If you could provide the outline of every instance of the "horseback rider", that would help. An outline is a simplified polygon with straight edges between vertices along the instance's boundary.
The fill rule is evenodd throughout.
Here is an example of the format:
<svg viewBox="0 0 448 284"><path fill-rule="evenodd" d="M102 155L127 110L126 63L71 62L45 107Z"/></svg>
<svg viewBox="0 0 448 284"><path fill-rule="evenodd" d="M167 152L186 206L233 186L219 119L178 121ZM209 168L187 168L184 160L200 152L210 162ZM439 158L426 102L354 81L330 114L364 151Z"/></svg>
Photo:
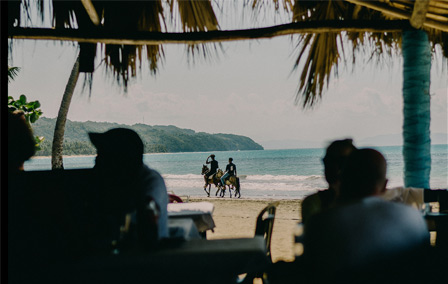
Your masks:
<svg viewBox="0 0 448 284"><path fill-rule="evenodd" d="M205 183L207 184L209 177L215 174L219 166L218 167L218 162L219 161L215 160L215 156L216 155L212 154L206 159L206 164L211 164L211 166L210 171L205 174L204 177ZM208 160L211 158L211 161Z"/></svg>
<svg viewBox="0 0 448 284"><path fill-rule="evenodd" d="M225 173L221 178L221 183L224 187L225 185L225 181L228 177L232 176L236 176L237 175L236 166L237 165L233 164L233 158L229 158L229 164L226 166Z"/></svg>

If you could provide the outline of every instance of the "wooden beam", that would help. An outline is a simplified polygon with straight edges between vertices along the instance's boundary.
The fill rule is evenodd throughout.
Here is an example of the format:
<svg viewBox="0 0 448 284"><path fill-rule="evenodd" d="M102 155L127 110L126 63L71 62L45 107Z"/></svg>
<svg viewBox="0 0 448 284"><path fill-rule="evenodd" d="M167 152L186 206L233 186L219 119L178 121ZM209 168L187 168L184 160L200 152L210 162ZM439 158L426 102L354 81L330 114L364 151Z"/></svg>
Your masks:
<svg viewBox="0 0 448 284"><path fill-rule="evenodd" d="M432 14L436 15L445 19L445 21L448 21L448 17L445 15L448 15L448 9L439 8L435 8L431 6L429 6L428 9L428 14ZM443 16L444 15L446 16Z"/></svg>
<svg viewBox="0 0 448 284"><path fill-rule="evenodd" d="M405 11L392 7L387 4L380 3L371 1L351 0L344 0L351 3L369 8L383 13L383 14L401 19L411 19L411 14ZM448 24L439 22L432 20L426 19L423 25L424 27L436 29L441 31L448 32Z"/></svg>
<svg viewBox="0 0 448 284"><path fill-rule="evenodd" d="M448 23L448 18L446 17L435 14L428 12L426 14L426 19L432 19L439 22L444 23ZM447 14L448 16L448 12L447 10Z"/></svg>
<svg viewBox="0 0 448 284"><path fill-rule="evenodd" d="M391 6L387 4L376 2L371 1L353 0L345 0L350 3L362 6L381 12L386 15L393 17L404 19L409 19L411 15L407 12L397 8Z"/></svg>
<svg viewBox="0 0 448 284"><path fill-rule="evenodd" d="M280 36L296 34L315 33L342 32L400 32L404 29L411 27L408 21L349 21L333 20L327 21L299 22L263 28L239 30L199 32L175 33L148 32L140 31L112 31L99 28L87 31L81 31L77 29L54 29L32 28L20 28L14 27L8 29L8 37L16 39L53 40L73 41L95 43L134 45L184 44L197 44L204 43L269 38Z"/></svg>
<svg viewBox="0 0 448 284"><path fill-rule="evenodd" d="M82 3L93 24L97 26L101 25L100 24L100 19L94 6L91 0L81 0Z"/></svg>
<svg viewBox="0 0 448 284"><path fill-rule="evenodd" d="M421 29L426 19L426 15L428 10L429 3L429 0L415 0L414 6L410 20L410 25L417 29Z"/></svg>
<svg viewBox="0 0 448 284"><path fill-rule="evenodd" d="M439 1L435 0L437 1L432 1L431 0L430 5L437 8L441 8L448 9L448 1L443 1L437 0Z"/></svg>

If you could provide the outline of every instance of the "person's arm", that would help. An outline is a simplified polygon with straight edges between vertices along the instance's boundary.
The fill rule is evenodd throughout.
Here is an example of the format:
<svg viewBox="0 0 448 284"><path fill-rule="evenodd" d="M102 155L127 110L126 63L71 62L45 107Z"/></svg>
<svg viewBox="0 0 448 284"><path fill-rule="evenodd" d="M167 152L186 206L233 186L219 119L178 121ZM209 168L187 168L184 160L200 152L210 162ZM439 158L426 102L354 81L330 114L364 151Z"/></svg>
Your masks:
<svg viewBox="0 0 448 284"><path fill-rule="evenodd" d="M211 156L207 157L206 162L206 164L210 164L209 157L210 159L210 157Z"/></svg>
<svg viewBox="0 0 448 284"><path fill-rule="evenodd" d="M155 201L160 210L159 214L158 225L159 233L158 231L159 239L163 238L168 237L168 215L167 211L168 199L168 195L165 183L163 178L157 171L150 169L147 173L145 170L145 174L143 177L144 180L142 182L144 187L143 188L145 197L149 197Z"/></svg>

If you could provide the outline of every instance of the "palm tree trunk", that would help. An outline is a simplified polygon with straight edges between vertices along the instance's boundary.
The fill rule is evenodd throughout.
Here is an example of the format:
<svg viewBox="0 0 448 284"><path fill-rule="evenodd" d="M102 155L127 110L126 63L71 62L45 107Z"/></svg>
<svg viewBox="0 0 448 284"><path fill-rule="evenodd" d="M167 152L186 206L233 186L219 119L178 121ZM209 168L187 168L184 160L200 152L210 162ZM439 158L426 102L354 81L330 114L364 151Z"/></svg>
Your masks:
<svg viewBox="0 0 448 284"><path fill-rule="evenodd" d="M55 128L52 147L52 157L51 161L52 165L52 169L63 169L63 160L62 156L63 150L63 145L66 121L69 108L74 91L79 75L79 55L72 70L64 92L57 118Z"/></svg>
<svg viewBox="0 0 448 284"><path fill-rule="evenodd" d="M429 188L429 184L431 165L431 160L430 119L430 95L429 93L430 87L431 53L427 33L421 30L409 30L403 32L402 48L404 65L403 70L403 97L404 101L403 112L404 116L403 131L404 182L405 187Z"/></svg>

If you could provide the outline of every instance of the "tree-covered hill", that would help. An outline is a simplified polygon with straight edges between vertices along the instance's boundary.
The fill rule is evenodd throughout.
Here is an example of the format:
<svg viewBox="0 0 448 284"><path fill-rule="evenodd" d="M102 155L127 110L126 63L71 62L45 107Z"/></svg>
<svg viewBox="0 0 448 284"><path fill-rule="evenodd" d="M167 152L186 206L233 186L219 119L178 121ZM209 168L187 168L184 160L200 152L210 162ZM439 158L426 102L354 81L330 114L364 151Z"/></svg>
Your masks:
<svg viewBox="0 0 448 284"><path fill-rule="evenodd" d="M228 134L210 134L187 129L182 129L175 126L153 126L141 124L136 124L131 126L122 124L103 122L78 122L67 120L66 126L64 146L64 155L83 155L96 154L96 150L89 140L88 132L104 132L112 128L123 127L135 130L141 137L145 145L145 153L152 153L175 152L218 151L245 150L263 150L263 147L247 137L238 135ZM45 156L51 155L51 145L56 119L41 117L37 122L33 124L33 130L36 135L45 137L45 141L41 145L42 150L37 152L36 155Z"/></svg>

